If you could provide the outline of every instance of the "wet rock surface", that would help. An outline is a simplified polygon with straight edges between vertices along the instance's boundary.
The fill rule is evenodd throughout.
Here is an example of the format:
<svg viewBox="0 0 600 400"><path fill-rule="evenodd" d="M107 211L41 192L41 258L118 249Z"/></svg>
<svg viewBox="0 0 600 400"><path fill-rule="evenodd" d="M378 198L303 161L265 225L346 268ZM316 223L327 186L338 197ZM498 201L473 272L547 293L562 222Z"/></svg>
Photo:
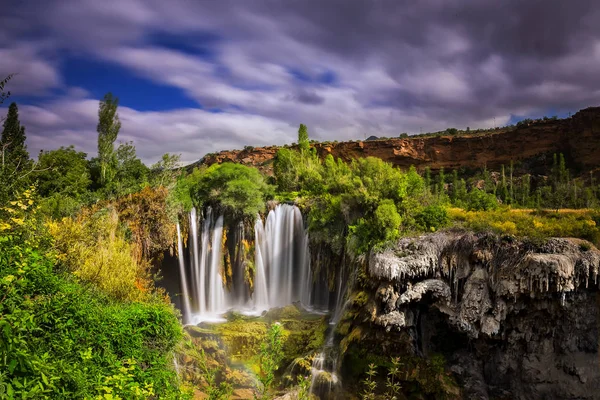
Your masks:
<svg viewBox="0 0 600 400"><path fill-rule="evenodd" d="M426 358L433 354L444 354L447 366L462 388L461 397L471 399L600 399L600 369L598 347L600 315L600 294L598 290L598 271L600 264L600 252L594 247L575 239L550 239L541 244L487 234L447 232L402 239L391 249L369 256L368 272L372 290L371 300L357 314L372 327L371 337L380 337L382 331L392 340L401 335L414 354ZM362 340L368 340L363 328Z"/></svg>

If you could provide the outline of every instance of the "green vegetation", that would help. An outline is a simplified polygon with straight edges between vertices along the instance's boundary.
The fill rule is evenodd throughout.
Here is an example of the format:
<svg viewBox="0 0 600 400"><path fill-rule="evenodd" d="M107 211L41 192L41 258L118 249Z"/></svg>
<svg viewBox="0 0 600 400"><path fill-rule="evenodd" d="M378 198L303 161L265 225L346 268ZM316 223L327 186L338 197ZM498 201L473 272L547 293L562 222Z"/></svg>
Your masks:
<svg viewBox="0 0 600 400"><path fill-rule="evenodd" d="M246 377L226 363L233 360L255 373L258 379L257 398L273 398L279 383L298 383L298 398L309 398L309 379L306 375L311 355L323 346L327 325L324 317L308 318L293 306L271 311L262 317L229 316L228 322L215 326L206 325L193 331L201 340L184 336L177 314L162 291L155 288L152 263L174 248L175 223L184 211L212 207L234 222L249 222L264 211L269 200L293 201L304 209L313 246L338 264L342 256L363 254L383 248L400 237L452 227L537 238L568 235L600 243L599 187L593 178L572 177L561 154L554 155L547 176L518 175L519 166L511 164L494 171L483 170L469 175L462 171L401 170L373 156L347 163L330 155L321 160L312 146L306 125L299 125L297 145L280 148L273 163L274 176L268 178L255 168L229 163L198 168L188 174L178 168L179 156L166 154L150 168L142 163L132 142L115 145L121 126L118 114L118 99L108 93L98 106L98 155L90 160L72 146L40 152L37 162L29 158L24 127L20 123L17 104L10 104L0 140L0 391L0 398L91 398L112 399L185 398L191 396L187 383L197 386L211 399L226 399L232 394L233 385ZM398 398L401 393L451 394L456 384L446 376L443 358L422 359L380 360L355 350L367 333L361 326L353 326L352 309L337 327L343 353L356 358L356 376L367 372L365 398L375 398L375 392L384 390L376 375L385 378L386 398ZM359 292L351 296L349 304L355 308L369 303L369 293ZM297 362L305 370L284 376L282 365ZM243 258L252 259L252 243L243 242ZM0 103L10 94L3 90L10 77L0 82ZM230 261L226 261L224 278L231 283ZM450 128L440 134L457 136L463 132ZM336 281L335 271L325 271L331 285ZM180 360L183 372L177 372L172 359ZM226 346L229 358L218 350L221 343ZM591 245L582 242L582 251Z"/></svg>
<svg viewBox="0 0 600 400"><path fill-rule="evenodd" d="M172 365L172 352L182 333L175 310L158 295L131 288L140 292L138 301L125 303L96 285L89 285L66 272L57 271L55 266L60 255L54 249L54 242L44 225L32 191L28 190L0 210L4 221L0 225L0 283L2 295L0 304L0 394L13 398L110 398L145 399L155 396L163 398L182 397Z"/></svg>
<svg viewBox="0 0 600 400"><path fill-rule="evenodd" d="M40 153L37 161L31 160L27 151L25 129L20 123L17 105L11 104L2 128L0 143L0 379L0 398L85 398L119 399L188 398L188 394L173 365L173 354L183 335L177 312L162 292L154 287L150 263L174 245L173 203L169 189L173 187L180 174L173 169L177 157L167 155L151 169L146 168L137 157L132 143L121 144L115 151L113 144L119 129L116 98L108 97L100 105L99 142L99 157L90 161L72 146ZM4 89L5 80L0 86L1 100L7 98Z"/></svg>
<svg viewBox="0 0 600 400"><path fill-rule="evenodd" d="M374 400L376 397L375 391L377 387L377 383L375 380L375 376L377 375L376 366L375 364L369 364L369 367L366 373L366 377L363 381L363 385L366 387L360 397L364 400Z"/></svg>
<svg viewBox="0 0 600 400"><path fill-rule="evenodd" d="M426 183L414 168L404 172L377 158L371 157L355 160L349 165L328 155L322 162L314 152L306 149L279 149L275 160L274 169L279 198L295 198L297 202L307 208L311 240L325 244L335 254L342 254L345 248L355 253L364 253L374 247L378 247L396 239L401 235L423 230L436 230L448 223L445 208L441 206L446 200L445 195L438 195L428 189ZM302 125L299 134L304 136L303 142L306 147L306 128Z"/></svg>
<svg viewBox="0 0 600 400"><path fill-rule="evenodd" d="M271 391L273 388L276 370L279 368L281 360L283 359L283 350L282 337L283 331L282 327L279 323L275 323L270 326L265 339L261 346L259 355L260 363L260 372L258 376L259 386L257 389L257 393L260 399L269 399L273 398Z"/></svg>
<svg viewBox="0 0 600 400"><path fill-rule="evenodd" d="M20 124L17 103L12 103L9 107L8 112L3 124L3 128L0 139L0 203L5 204L10 198L11 194L25 190L29 185L28 181L29 177L34 170L34 165L29 158L26 145L25 127Z"/></svg>
<svg viewBox="0 0 600 400"><path fill-rule="evenodd" d="M114 143L117 138L121 125L117 112L118 104L118 98L114 98L112 94L108 93L100 103L98 112L99 120L97 127L98 137L98 157L100 173L99 174L99 183L103 186L111 182L116 173L116 155L114 149Z"/></svg>
<svg viewBox="0 0 600 400"><path fill-rule="evenodd" d="M257 169L238 164L226 163L222 164L215 164L207 168L196 169L188 176L180 180L176 192L179 196L178 201L188 209L193 205L200 209L206 206L212 206L234 218L247 218L253 220L257 214L264 211L266 200L272 197L272 188L266 182L263 176Z"/></svg>

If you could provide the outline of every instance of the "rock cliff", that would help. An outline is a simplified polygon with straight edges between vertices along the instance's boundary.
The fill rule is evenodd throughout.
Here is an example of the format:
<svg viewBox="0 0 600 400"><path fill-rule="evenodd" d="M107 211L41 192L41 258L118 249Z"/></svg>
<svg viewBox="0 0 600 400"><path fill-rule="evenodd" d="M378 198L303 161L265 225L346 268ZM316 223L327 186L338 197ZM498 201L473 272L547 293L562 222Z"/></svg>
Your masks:
<svg viewBox="0 0 600 400"><path fill-rule="evenodd" d="M519 164L527 171L536 173L549 163L548 155L559 152L564 154L570 166L581 173L595 170L600 164L600 107L591 107L580 111L570 118L536 123L511 129L500 129L496 131L476 134L437 136L433 137L395 138L376 140L329 143L317 143L312 145L321 157L331 154L335 157L348 161L354 158L373 156L378 157L400 167L408 167L413 165L419 168L429 167L433 170L462 168L475 169L486 166L491 169L498 169L502 164L507 165L512 161ZM272 161L278 148L275 146L226 151L207 155L194 165L233 162L254 166L268 173L272 173Z"/></svg>
<svg viewBox="0 0 600 400"><path fill-rule="evenodd" d="M447 362L447 368L462 388L460 398L479 399L600 399L599 329L600 317L600 298L598 287L600 252L588 243L574 239L551 239L542 244L484 234L449 232L399 240L394 248L370 256L367 269L367 288L359 289L370 298L362 304L352 300L346 316L352 316L352 327L345 329L361 337L354 345L384 354L401 352L426 359L436 354L443 354ZM347 351L350 355L353 351L351 343Z"/></svg>

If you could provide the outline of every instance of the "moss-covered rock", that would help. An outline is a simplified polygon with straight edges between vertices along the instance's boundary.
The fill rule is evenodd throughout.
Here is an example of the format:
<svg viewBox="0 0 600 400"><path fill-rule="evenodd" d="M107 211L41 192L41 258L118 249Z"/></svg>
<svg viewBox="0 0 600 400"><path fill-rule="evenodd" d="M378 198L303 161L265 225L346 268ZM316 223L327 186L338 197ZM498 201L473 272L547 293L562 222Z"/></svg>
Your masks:
<svg viewBox="0 0 600 400"><path fill-rule="evenodd" d="M267 323L257 320L234 320L236 321L226 322L215 326L215 330L227 348L228 354L233 358L243 360L250 358L258 353L267 331Z"/></svg>

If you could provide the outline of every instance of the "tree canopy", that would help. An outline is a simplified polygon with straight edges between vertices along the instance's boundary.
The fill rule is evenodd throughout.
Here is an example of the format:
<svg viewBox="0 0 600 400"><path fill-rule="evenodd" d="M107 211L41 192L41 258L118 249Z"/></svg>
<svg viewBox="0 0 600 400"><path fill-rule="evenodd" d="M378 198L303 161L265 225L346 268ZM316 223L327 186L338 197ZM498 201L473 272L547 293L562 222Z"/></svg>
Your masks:
<svg viewBox="0 0 600 400"><path fill-rule="evenodd" d="M215 164L206 169L195 169L183 184L188 186L193 204L200 208L207 204L221 209L221 211L235 218L253 218L265 209L265 201L273 194L273 188L265 180L263 176L257 169L234 163L225 163L221 164Z"/></svg>

